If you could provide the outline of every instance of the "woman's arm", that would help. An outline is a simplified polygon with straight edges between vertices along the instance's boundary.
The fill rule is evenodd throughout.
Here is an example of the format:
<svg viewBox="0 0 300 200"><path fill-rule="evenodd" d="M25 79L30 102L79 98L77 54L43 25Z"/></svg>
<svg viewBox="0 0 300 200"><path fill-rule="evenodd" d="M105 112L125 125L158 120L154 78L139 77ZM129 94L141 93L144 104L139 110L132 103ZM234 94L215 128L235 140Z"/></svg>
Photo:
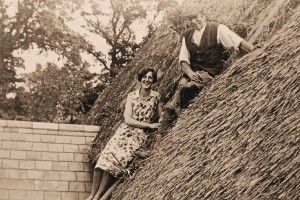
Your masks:
<svg viewBox="0 0 300 200"><path fill-rule="evenodd" d="M129 98L127 98L127 102L126 102L124 114L125 122L128 125L138 128L158 128L158 123L153 123L153 124L142 122L139 121L132 118L132 106L131 99Z"/></svg>

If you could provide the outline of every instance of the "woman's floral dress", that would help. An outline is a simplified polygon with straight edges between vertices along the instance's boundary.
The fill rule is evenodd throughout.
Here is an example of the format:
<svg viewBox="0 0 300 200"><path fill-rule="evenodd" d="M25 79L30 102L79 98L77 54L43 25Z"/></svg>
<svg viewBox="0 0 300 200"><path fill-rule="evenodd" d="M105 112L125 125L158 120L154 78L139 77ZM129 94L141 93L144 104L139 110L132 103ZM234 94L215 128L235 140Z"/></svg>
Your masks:
<svg viewBox="0 0 300 200"><path fill-rule="evenodd" d="M145 129L132 127L124 123L122 123L116 131L115 135L112 137L100 155L95 168L100 168L111 173L113 175L117 177L122 175L127 167L131 162L134 156L134 152L144 145L148 137L144 130ZM152 122L157 116L157 110L160 98L160 94L152 90L151 91L147 98L143 99L139 97L139 90L127 94L127 101L131 101L132 107L132 118L142 122Z"/></svg>

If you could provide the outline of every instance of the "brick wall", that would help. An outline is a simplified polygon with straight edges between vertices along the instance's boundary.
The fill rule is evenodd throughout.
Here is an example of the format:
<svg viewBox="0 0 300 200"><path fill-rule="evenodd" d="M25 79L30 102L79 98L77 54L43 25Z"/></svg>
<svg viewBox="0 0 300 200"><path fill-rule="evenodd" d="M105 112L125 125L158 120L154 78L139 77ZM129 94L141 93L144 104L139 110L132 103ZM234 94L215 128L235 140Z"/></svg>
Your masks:
<svg viewBox="0 0 300 200"><path fill-rule="evenodd" d="M86 153L90 143L96 135L99 130L98 126L75 125L18 121L0 120L0 200L11 200L81 200L86 198L90 190L91 184L91 172Z"/></svg>

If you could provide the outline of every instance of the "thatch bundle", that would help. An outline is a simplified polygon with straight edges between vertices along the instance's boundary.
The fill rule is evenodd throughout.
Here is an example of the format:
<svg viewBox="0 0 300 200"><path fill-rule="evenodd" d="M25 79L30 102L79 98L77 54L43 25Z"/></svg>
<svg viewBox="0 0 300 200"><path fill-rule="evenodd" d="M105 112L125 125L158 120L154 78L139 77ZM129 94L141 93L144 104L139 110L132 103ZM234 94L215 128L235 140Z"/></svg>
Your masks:
<svg viewBox="0 0 300 200"><path fill-rule="evenodd" d="M264 47L245 56L228 69L198 96L193 104L181 114L176 125L164 139L154 155L145 162L143 169L138 172L135 179L126 181L114 195L114 199L188 199L300 199L300 192L300 65L300 13L296 12L286 24L268 41Z"/></svg>

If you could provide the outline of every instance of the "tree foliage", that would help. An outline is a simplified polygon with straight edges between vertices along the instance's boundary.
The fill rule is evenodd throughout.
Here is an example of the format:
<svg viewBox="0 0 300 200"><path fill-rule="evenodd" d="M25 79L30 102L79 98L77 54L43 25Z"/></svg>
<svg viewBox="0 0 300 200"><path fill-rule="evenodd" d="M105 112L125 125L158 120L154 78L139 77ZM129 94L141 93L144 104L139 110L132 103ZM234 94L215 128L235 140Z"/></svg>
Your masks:
<svg viewBox="0 0 300 200"><path fill-rule="evenodd" d="M71 12L78 9L82 2L82 0L71 1L65 0L20 0L16 1L0 0L0 85L0 116L3 116L9 109L15 107L11 105L11 99L6 98L8 94L12 93L21 92L16 87L16 83L24 81L24 80L16 77L16 69L25 67L23 59L14 55L14 51L20 50L24 51L36 46L42 51L53 51L65 58L69 64L81 66L82 61L80 52L85 51L91 53L97 54L99 60L102 54L95 51L93 45L89 43L81 36L75 33L68 28L65 23L70 17Z"/></svg>
<svg viewBox="0 0 300 200"><path fill-rule="evenodd" d="M84 16L87 23L87 29L92 32L99 35L104 38L111 48L109 51L110 59L110 65L106 65L104 70L109 71L111 77L115 77L120 69L128 64L137 52L149 37L149 35L155 31L154 22L159 13L171 6L177 5L175 0L149 0L145 1L135 0L110 0L108 1L103 1L100 3L108 2L109 5L107 9L96 1L92 1L92 5L93 9L92 12L83 12L82 15ZM138 21L146 18L150 11L155 13L153 18L148 20L148 25L147 23L148 30L143 30L143 32L148 32L148 36L144 37L144 41L138 43L135 41L136 37L135 32L132 27L133 24ZM150 4L153 7L149 7Z"/></svg>
<svg viewBox="0 0 300 200"><path fill-rule="evenodd" d="M16 106L15 109L19 118L36 121L46 121L51 122L58 121L62 121L70 123L79 123L84 114L90 110L99 93L104 89L105 85L99 81L99 77L96 74L89 72L87 62L78 67L72 65L66 64L59 69L55 64L49 63L44 70L40 64L37 68L36 71L25 75L27 92L23 90L17 93L14 101Z"/></svg>

